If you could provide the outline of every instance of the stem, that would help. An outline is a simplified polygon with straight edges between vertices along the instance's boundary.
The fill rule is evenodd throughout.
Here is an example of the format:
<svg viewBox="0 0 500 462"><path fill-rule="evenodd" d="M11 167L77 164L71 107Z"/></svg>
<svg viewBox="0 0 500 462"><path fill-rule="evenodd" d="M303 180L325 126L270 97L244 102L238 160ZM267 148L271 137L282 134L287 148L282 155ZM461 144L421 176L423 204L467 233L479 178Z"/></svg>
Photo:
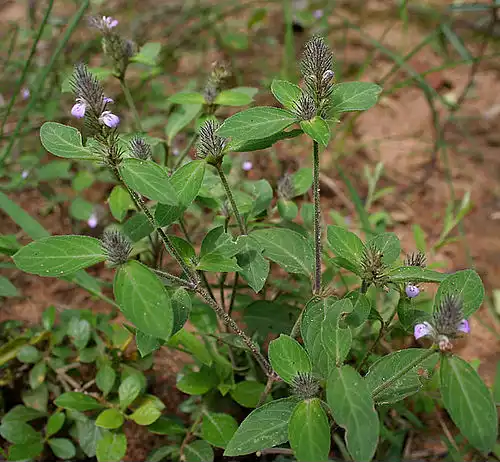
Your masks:
<svg viewBox="0 0 500 462"><path fill-rule="evenodd" d="M234 306L236 296L239 273L236 272L234 278L231 295L230 302L228 310L228 314L230 317Z"/></svg>
<svg viewBox="0 0 500 462"><path fill-rule="evenodd" d="M49 18L53 6L54 0L50 0L43 19L31 48L29 57L25 63L20 79L18 81L3 117L0 129L0 136L3 135L6 122L8 117L24 83L32 61L36 53L37 47ZM17 33L14 33L14 39L17 38ZM9 48L9 58L11 51Z"/></svg>
<svg viewBox="0 0 500 462"><path fill-rule="evenodd" d="M398 372L392 377L388 380L384 382L377 387L372 391L372 396L374 400L380 393L388 388L403 376L416 366L417 366L437 352L435 348L430 348L423 355L409 363L409 364Z"/></svg>
<svg viewBox="0 0 500 462"><path fill-rule="evenodd" d="M161 277L162 277L176 283L183 287L186 287L192 289L194 288L193 283L166 272L156 269L152 268L152 269L155 273Z"/></svg>
<svg viewBox="0 0 500 462"><path fill-rule="evenodd" d="M197 287L195 292L199 295L207 302L228 327L234 331L239 336L240 336L245 343L252 352L257 361L269 378L274 377L274 372L270 364L260 351L256 345L239 327L236 323L210 295L206 289L202 287Z"/></svg>
<svg viewBox="0 0 500 462"><path fill-rule="evenodd" d="M137 131L143 132L140 117L136 108L134 101L124 77L119 78L120 84L125 96L128 105L133 115L133 116Z"/></svg>
<svg viewBox="0 0 500 462"><path fill-rule="evenodd" d="M0 155L0 165L3 164L4 160L8 157L21 130L25 125L26 118L32 113L34 108L38 101L38 98L44 86L46 80L53 68L61 53L64 49L72 34L89 5L90 0L83 0L79 9L74 15L61 40L59 41L56 49L52 55L49 63L45 66L42 74L37 81L39 83L33 89L29 102L19 117L18 121L13 133L10 137L9 143L5 150Z"/></svg>
<svg viewBox="0 0 500 462"><path fill-rule="evenodd" d="M367 281L363 280L362 283L360 290L361 295L362 294L365 294L367 291L369 287L369 283Z"/></svg>
<svg viewBox="0 0 500 462"><path fill-rule="evenodd" d="M217 165L216 168L218 172L227 196L230 202L235 216L239 226L241 235L246 235L247 233L246 227L244 222L239 212L228 182L221 166L222 165Z"/></svg>
<svg viewBox="0 0 500 462"><path fill-rule="evenodd" d="M291 337L295 339L298 335L300 330L301 322L303 314L303 311L301 311L291 331L290 336Z"/></svg>
<svg viewBox="0 0 500 462"><path fill-rule="evenodd" d="M188 431L182 442L179 450L180 454L180 461L184 460L183 454L184 450L185 447L192 437L198 426L201 422L203 416L203 412L200 412L199 416L196 419Z"/></svg>
<svg viewBox="0 0 500 462"><path fill-rule="evenodd" d="M321 288L321 256L322 252L321 237L321 216L320 193L320 182L319 177L320 173L319 150L319 146L317 142L313 140L313 185L314 207L314 226L315 248L315 277L313 287L313 294L319 295Z"/></svg>
<svg viewBox="0 0 500 462"><path fill-rule="evenodd" d="M196 141L198 137L199 136L195 133L191 138L181 154L180 155L174 167L174 171L178 169L182 164L185 158Z"/></svg>

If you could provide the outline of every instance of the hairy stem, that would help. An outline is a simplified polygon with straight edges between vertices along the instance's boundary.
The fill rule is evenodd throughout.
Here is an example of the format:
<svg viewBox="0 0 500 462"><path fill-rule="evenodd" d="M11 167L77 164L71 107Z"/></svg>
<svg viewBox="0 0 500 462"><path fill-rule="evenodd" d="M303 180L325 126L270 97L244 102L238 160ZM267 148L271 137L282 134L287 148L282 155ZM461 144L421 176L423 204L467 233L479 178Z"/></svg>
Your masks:
<svg viewBox="0 0 500 462"><path fill-rule="evenodd" d="M196 288L196 293L200 295L212 308L225 324L239 336L240 336L245 343L252 352L257 361L268 377L274 377L274 373L270 364L260 351L256 345L239 327L236 323L224 310L210 295L206 289L200 286Z"/></svg>
<svg viewBox="0 0 500 462"><path fill-rule="evenodd" d="M315 274L313 288L313 294L319 295L321 288L321 256L322 252L321 235L321 216L320 193L320 179L319 144L315 141L313 141L313 186L314 208L314 233L315 255Z"/></svg>
<svg viewBox="0 0 500 462"><path fill-rule="evenodd" d="M376 397L382 392L394 384L398 380L414 368L423 362L431 356L436 353L436 348L431 348L421 356L412 361L405 367L400 370L392 377L388 380L382 383L372 391L372 396L375 401Z"/></svg>
<svg viewBox="0 0 500 462"><path fill-rule="evenodd" d="M132 113L134 120L135 125L137 130L141 132L143 131L141 121L132 96L129 89L124 77L119 78L120 84L128 105Z"/></svg>
<svg viewBox="0 0 500 462"><path fill-rule="evenodd" d="M226 177L224 173L221 165L217 165L216 167L227 196L231 204L233 212L235 216L239 226L241 235L246 235L247 233L246 226L239 212L235 201Z"/></svg>

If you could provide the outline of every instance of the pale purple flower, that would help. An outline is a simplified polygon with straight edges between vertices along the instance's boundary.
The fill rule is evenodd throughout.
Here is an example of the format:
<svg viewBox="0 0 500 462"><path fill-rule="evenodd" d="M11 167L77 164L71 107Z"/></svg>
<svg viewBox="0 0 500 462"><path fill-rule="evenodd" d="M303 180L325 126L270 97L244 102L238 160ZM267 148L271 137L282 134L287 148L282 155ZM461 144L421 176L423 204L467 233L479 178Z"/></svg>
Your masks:
<svg viewBox="0 0 500 462"><path fill-rule="evenodd" d="M23 87L21 91L21 95L24 101L30 97L30 91L27 87Z"/></svg>
<svg viewBox="0 0 500 462"><path fill-rule="evenodd" d="M24 180L25 179L28 177L29 173L29 171L27 170L23 170L21 174L21 176Z"/></svg>
<svg viewBox="0 0 500 462"><path fill-rule="evenodd" d="M422 323L416 324L414 328L414 333L415 339L418 339L423 337L430 336L434 335L434 330L432 326L428 322L424 322Z"/></svg>
<svg viewBox="0 0 500 462"><path fill-rule="evenodd" d="M90 216L87 222L88 226L93 229L97 227L98 223L98 219L97 214L93 212Z"/></svg>
<svg viewBox="0 0 500 462"><path fill-rule="evenodd" d="M109 29L111 29L117 26L119 21L111 17L103 16L102 19L102 24Z"/></svg>
<svg viewBox="0 0 500 462"><path fill-rule="evenodd" d="M173 156L177 156L181 153L180 152L178 148L173 148L172 153Z"/></svg>
<svg viewBox="0 0 500 462"><path fill-rule="evenodd" d="M464 319L458 324L457 331L460 331L467 334L470 333L470 328L468 320Z"/></svg>
<svg viewBox="0 0 500 462"><path fill-rule="evenodd" d="M319 19L323 17L323 10L319 9L318 9L313 12L313 15L315 19Z"/></svg>
<svg viewBox="0 0 500 462"><path fill-rule="evenodd" d="M74 117L79 118L83 118L85 115L87 104L82 98L77 98L76 101L71 110L71 113Z"/></svg>
<svg viewBox="0 0 500 462"><path fill-rule="evenodd" d="M120 121L119 117L115 115L109 111L104 111L99 118L99 121L105 125L111 128L113 128L117 127Z"/></svg>
<svg viewBox="0 0 500 462"><path fill-rule="evenodd" d="M416 286L410 283L410 284L407 285L405 289L406 295L410 298L414 298L419 295L420 291L420 289Z"/></svg>
<svg viewBox="0 0 500 462"><path fill-rule="evenodd" d="M253 165L251 161L244 161L242 165L242 169L245 171L250 171L253 167Z"/></svg>
<svg viewBox="0 0 500 462"><path fill-rule="evenodd" d="M112 98L104 96L106 97L103 98L103 102L106 103L114 103L114 100Z"/></svg>

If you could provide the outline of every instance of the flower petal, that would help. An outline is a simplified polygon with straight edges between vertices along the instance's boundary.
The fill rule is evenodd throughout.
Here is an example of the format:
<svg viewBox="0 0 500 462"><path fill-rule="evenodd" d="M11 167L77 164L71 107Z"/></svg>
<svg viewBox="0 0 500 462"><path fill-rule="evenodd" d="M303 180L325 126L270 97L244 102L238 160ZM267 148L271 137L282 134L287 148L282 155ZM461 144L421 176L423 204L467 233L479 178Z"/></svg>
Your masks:
<svg viewBox="0 0 500 462"><path fill-rule="evenodd" d="M468 320L464 319L459 323L459 324L457 327L457 331L460 331L467 334L470 333L470 326Z"/></svg>
<svg viewBox="0 0 500 462"><path fill-rule="evenodd" d="M432 335L433 331L433 329L431 325L427 322L423 322L416 325L415 325L414 329L414 333L415 339L419 339L419 338Z"/></svg>
<svg viewBox="0 0 500 462"><path fill-rule="evenodd" d="M71 110L71 113L74 117L79 118L83 118L85 114L86 110L86 103L82 101L77 101L73 106Z"/></svg>

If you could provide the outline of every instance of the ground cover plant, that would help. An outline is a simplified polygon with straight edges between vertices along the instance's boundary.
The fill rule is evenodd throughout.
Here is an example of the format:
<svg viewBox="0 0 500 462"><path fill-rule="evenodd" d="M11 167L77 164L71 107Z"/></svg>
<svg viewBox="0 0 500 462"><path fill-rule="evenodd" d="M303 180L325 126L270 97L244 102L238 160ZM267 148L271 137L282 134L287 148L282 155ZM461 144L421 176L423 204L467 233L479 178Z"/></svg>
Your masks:
<svg viewBox="0 0 500 462"><path fill-rule="evenodd" d="M202 76L165 93L161 82L174 49L129 36L120 18L81 1L58 41L48 65L34 75L31 90L24 86L31 64L26 62L14 93L27 98L1 154L5 193L0 191L0 207L30 239L7 233L0 238L6 275L22 272L39 281L59 279L73 291L83 289L106 307L102 312L76 305L60 310L49 304L36 326L13 319L1 323L2 455L8 460L96 459L100 462L124 460L135 431L154 436L153 448L141 460L213 461L249 456L249 460L401 460L411 432L424 429L422 415L438 415L446 456L454 460L487 460L498 455L498 379L493 387L483 381L475 363L462 358L458 346L471 335L472 317L487 298L481 277L473 268L447 271L433 261L437 253L463 236L463 220L472 207L469 193L458 199L453 195L433 240L427 239L419 225L392 232L390 213L372 210L373 203L397 194L393 188L380 186L384 165L364 166L367 194L360 193L339 164L338 173L350 196L354 220L323 205L324 158L343 144L360 114L374 110L396 86L342 75L328 37L328 17L337 14L336 5L316 5L296 10L290 1L277 6L283 20L283 62L280 72L269 76L266 86L246 86L244 73L236 66L237 54L248 47L251 28L266 19L266 7L252 8L246 35L232 28L224 4L175 9L177 28L186 25L191 35L209 27L202 21L188 21L202 12L217 18L213 38L225 55L197 73ZM469 92L496 22L497 8L487 4L474 8L490 19L475 59L443 17L438 41L445 49L450 43L471 68L465 91L453 101L436 92L419 73L409 72L429 102L437 129L434 152L424 172L436 165L436 151L447 159L443 133ZM65 209L73 231L52 233L18 205L11 193L31 185L42 190L50 210ZM272 177L256 172L254 156L275 153L277 148L304 151L303 162ZM171 393L159 397L155 387L158 357L183 354ZM55 65L80 20L90 41L76 59ZM49 1L34 38L34 51L50 19L54 2ZM20 294L15 285L2 275L0 289L7 300ZM39 130L23 135L25 121L39 114ZM20 150L30 133L39 155ZM294 31L308 31L300 50L295 49ZM104 192L95 203L89 201L88 191L101 185ZM398 234L411 232L412 247L402 246ZM5 109L1 132L16 102L14 96ZM392 56L398 67L404 68L414 50L404 57ZM403 22L411 9L405 4L398 10ZM446 120L436 107L438 103L449 108ZM170 407L174 389L181 403ZM68 192L58 189L57 181L70 185ZM41 165L39 160L48 152L49 161ZM265 95L267 104L257 102L259 95ZM393 53L377 43L378 51Z"/></svg>

